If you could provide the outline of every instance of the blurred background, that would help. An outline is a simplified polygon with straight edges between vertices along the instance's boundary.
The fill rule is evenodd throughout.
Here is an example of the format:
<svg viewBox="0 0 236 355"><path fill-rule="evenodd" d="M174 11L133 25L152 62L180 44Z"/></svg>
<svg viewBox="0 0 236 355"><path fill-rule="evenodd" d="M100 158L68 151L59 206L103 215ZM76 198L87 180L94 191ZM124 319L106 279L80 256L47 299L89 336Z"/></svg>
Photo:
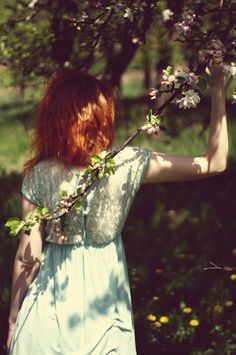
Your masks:
<svg viewBox="0 0 236 355"><path fill-rule="evenodd" d="M0 355L5 353L4 347L7 333L11 277L14 257L18 242L17 237L10 237L4 224L10 216L20 216L20 188L22 180L22 165L30 155L29 146L34 114L41 97L46 80L57 69L63 67L77 67L108 80L115 86L116 106L116 132L114 146L119 145L143 123L150 106L147 91L160 82L162 69L171 64L176 69L186 66L193 69L198 61L197 49L178 42L171 20L177 18L190 1L97 1L93 2L68 0L31 1L1 0L0 5L1 20L0 39L0 192L1 211L0 216ZM164 354L219 355L236 353L236 226L235 222L236 200L236 142L235 105L231 104L233 81L226 80L227 109L230 145L228 168L224 173L213 178L195 182L148 185L142 187L132 208L123 233L132 292L138 355ZM140 146L166 153L192 155L204 154L207 141L210 112L209 90L202 85L201 101L196 109L182 110L172 104L163 113L163 123L168 130L156 136L139 135L131 145ZM233 266L233 271L203 270L211 261L220 266ZM152 104L152 108L163 103L163 98ZM197 0L198 7L205 6L206 2Z"/></svg>

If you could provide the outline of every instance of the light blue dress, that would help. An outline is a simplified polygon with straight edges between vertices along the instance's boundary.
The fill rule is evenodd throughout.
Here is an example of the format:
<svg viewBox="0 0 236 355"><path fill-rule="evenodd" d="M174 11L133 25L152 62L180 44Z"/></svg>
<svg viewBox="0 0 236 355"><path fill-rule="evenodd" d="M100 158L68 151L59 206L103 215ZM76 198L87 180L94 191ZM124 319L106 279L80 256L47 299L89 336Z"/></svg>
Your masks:
<svg viewBox="0 0 236 355"><path fill-rule="evenodd" d="M135 147L127 147L115 157L116 166L114 175L105 177L95 183L86 198L86 204L79 212L72 210L68 213L64 221L65 240L61 240L56 237L52 226L49 222L46 227L46 239L39 272L29 288L18 315L16 328L12 339L10 355L110 355L114 354L129 355L135 355L136 351L132 307L126 261L121 234L129 209L146 173L151 152L147 149ZM24 196L35 204L41 206L47 206L52 212L60 198L60 191L74 192L81 181L83 173L74 167L66 169L62 163L51 160L46 160L37 164L29 175L24 178L22 189Z"/></svg>

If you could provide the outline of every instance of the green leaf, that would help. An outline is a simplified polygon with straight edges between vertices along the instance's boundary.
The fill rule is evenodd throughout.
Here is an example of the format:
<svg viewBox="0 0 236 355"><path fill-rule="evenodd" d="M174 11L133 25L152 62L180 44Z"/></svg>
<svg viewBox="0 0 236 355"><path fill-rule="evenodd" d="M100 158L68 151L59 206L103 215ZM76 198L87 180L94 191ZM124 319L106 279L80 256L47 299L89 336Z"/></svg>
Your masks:
<svg viewBox="0 0 236 355"><path fill-rule="evenodd" d="M67 191L60 191L60 196L63 198L68 196L68 195Z"/></svg>
<svg viewBox="0 0 236 355"><path fill-rule="evenodd" d="M78 196L81 194L82 190L82 186L80 186L78 187L76 192Z"/></svg>
<svg viewBox="0 0 236 355"><path fill-rule="evenodd" d="M167 68L165 69L168 75L172 75L174 72L173 68L171 66L167 66Z"/></svg>
<svg viewBox="0 0 236 355"><path fill-rule="evenodd" d="M116 164L116 163L114 159L110 159L106 162L106 166L109 168L113 168Z"/></svg>
<svg viewBox="0 0 236 355"><path fill-rule="evenodd" d="M115 171L113 167L110 167L109 170L109 175L114 175L115 173Z"/></svg>
<svg viewBox="0 0 236 355"><path fill-rule="evenodd" d="M6 227L10 227L14 225L19 223L20 222L21 222L18 218L12 217L10 218L9 218L5 224Z"/></svg>
<svg viewBox="0 0 236 355"><path fill-rule="evenodd" d="M18 218L13 217L9 219L8 219L6 223L5 222L5 226L10 228L10 235L15 235L13 236L17 235L22 228L24 226L25 222L18 219Z"/></svg>
<svg viewBox="0 0 236 355"><path fill-rule="evenodd" d="M77 212L79 212L81 208L81 206L82 204L80 199L78 199L73 206Z"/></svg>
<svg viewBox="0 0 236 355"><path fill-rule="evenodd" d="M102 159L98 154L97 156L96 154L92 156L90 160L91 164L94 165L97 163L99 163L103 160Z"/></svg>
<svg viewBox="0 0 236 355"><path fill-rule="evenodd" d="M41 210L41 212L42 216L46 215L49 211L47 207L43 207Z"/></svg>
<svg viewBox="0 0 236 355"><path fill-rule="evenodd" d="M46 213L47 215L49 211L47 207L39 207L37 208L36 208L35 212L35 216L38 217L42 217L46 215ZM31 217L33 216L29 217L29 218L33 218ZM26 219L28 219L27 217Z"/></svg>

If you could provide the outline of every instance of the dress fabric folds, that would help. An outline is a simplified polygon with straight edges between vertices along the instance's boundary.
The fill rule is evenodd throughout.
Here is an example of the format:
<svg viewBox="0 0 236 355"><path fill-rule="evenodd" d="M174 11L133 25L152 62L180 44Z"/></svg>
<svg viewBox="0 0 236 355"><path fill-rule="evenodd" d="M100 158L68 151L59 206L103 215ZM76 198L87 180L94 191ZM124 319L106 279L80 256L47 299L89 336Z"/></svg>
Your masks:
<svg viewBox="0 0 236 355"><path fill-rule="evenodd" d="M39 271L29 288L23 302L17 318L17 323L11 343L10 355L111 355L115 354L128 355L135 355L136 351L131 296L125 255L121 233L130 207L146 173L151 153L148 149L135 147L127 147L115 156L116 166L114 175L105 177L96 182L86 197L86 204L82 206L81 211L70 211L63 222L63 230L65 237L62 241L55 236L50 222L45 228L45 243ZM75 167L67 168L60 162L51 160L46 160L37 164L29 174L25 176L22 188L23 195L37 206L46 206L52 212L60 199L60 192L73 193L82 181L82 172Z"/></svg>

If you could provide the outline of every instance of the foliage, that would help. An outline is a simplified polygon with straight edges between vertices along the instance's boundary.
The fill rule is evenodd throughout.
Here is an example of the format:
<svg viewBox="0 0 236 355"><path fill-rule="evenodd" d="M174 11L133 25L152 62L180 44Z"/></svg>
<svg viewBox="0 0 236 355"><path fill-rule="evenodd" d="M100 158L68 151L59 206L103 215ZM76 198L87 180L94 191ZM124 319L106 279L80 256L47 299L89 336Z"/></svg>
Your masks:
<svg viewBox="0 0 236 355"><path fill-rule="evenodd" d="M134 0L128 2L124 0L117 2L113 0L92 3L88 1L77 1L73 0L59 1L55 0L51 1L41 0L28 2L24 1L18 2L11 0L11 2L5 2L2 6L3 15L1 35L1 62L17 70L24 68L24 75L32 73L48 75L58 68L65 66L80 67L87 70L94 66L115 84L119 84L120 77L133 57L137 49L145 40L145 35L156 13L156 1L140 1Z"/></svg>
<svg viewBox="0 0 236 355"><path fill-rule="evenodd" d="M200 278L200 272L206 264L209 256L216 256L219 262L225 263L221 250L234 253L233 237L236 229L229 218L231 209L226 217L222 210L223 200L232 198L235 183L229 182L228 175L224 175L209 186L206 181L204 191L208 197L213 198L218 190L216 202L209 202L196 185L192 184L192 196L183 184L170 188L158 187L155 194L146 188L146 193L140 199L141 206L134 218L136 225L126 232L132 239L126 250L132 247L132 254L130 258L132 287L135 294L136 320L138 332L142 337L142 343L138 344L141 353L155 354L159 347L163 354L179 352L183 354L214 353L228 353L236 349L236 333L229 331L235 324L234 315L227 310L234 307L233 296L236 274L232 273L227 279L223 274L216 278L207 277L208 293L204 286L206 281ZM145 36L155 18L159 20L168 35L179 34L178 40L186 45L194 43L196 50L206 49L209 41L221 39L224 43L226 50L224 57L227 62L225 70L235 76L235 27L234 18L236 10L234 1L221 1L217 8L201 1L180 2L162 1L158 3L151 1L121 1L117 3L113 1L91 3L84 1L79 3L75 1L22 1L17 4L12 0L7 6L3 6L5 17L2 24L1 41L2 63L10 66L20 80L33 74L47 75L56 68L71 66L80 66L84 69L95 68L114 83L119 84L120 78L138 48L145 40ZM37 209L34 215L27 216L25 221L21 221L18 217L10 218L6 224L15 236L22 227L28 234L34 224L46 219L52 219L56 221L72 208L80 209L82 197L96 179L114 173L114 156L142 131L149 133L159 133L161 122L160 114L173 100L181 108L195 107L200 100L198 84L203 85L198 76L212 60L211 54L194 69L185 68L175 71L170 65L163 71L160 85L150 91L151 99L160 99L163 94L170 94L167 100L159 106L156 112L150 111L144 124L118 148L104 156L93 156L90 167L84 173L89 183L78 186L77 194L71 195L64 194L55 211L50 213L47 209ZM8 286L4 286L0 296L3 302L9 298ZM147 232L152 241L143 241L140 234L143 229ZM155 196L161 203L157 206L150 206L150 199ZM222 235L223 229L228 237L228 243L223 243ZM137 245L142 246L141 250L147 250L147 255L135 250ZM143 206L147 208L148 214L143 216ZM19 46L19 37L23 39L23 46ZM220 186L225 186L225 190L220 192ZM181 12L181 21L176 22ZM158 222L158 235L155 234ZM204 291L198 291L201 285ZM61 238L64 231L59 231ZM220 241L215 242L216 235ZM102 60L101 67L97 63ZM204 243L208 237L209 243ZM189 10L183 5L188 5Z"/></svg>

